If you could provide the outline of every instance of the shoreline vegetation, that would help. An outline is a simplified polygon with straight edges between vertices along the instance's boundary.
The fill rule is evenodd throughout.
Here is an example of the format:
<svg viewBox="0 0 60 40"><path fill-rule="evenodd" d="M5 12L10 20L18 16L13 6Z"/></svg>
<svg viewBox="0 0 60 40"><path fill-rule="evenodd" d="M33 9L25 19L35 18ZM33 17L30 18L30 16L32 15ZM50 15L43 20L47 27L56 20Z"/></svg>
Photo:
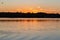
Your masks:
<svg viewBox="0 0 60 40"><path fill-rule="evenodd" d="M50 13L40 12L34 13L26 12L28 13L18 12L0 12L0 18L60 18L60 14L58 13Z"/></svg>

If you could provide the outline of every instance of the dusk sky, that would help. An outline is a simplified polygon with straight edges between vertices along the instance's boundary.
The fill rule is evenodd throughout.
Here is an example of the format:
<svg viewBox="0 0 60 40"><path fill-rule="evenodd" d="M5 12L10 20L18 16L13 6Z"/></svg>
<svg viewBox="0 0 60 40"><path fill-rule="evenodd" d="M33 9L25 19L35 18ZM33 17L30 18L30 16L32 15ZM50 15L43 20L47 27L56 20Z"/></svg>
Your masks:
<svg viewBox="0 0 60 40"><path fill-rule="evenodd" d="M21 12L50 12L48 13L52 12L56 12L60 13L60 0L0 0L0 12L18 12L16 11Z"/></svg>

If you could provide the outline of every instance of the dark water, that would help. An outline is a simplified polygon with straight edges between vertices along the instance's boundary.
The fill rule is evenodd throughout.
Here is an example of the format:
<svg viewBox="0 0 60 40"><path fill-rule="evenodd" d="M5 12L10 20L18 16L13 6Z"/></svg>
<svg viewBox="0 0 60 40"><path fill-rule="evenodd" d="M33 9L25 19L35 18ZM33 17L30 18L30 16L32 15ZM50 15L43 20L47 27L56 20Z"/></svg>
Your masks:
<svg viewBox="0 0 60 40"><path fill-rule="evenodd" d="M60 21L54 21L50 20L52 21L46 20L48 21L44 20L46 21L37 21L35 20L31 21L27 20L29 21L24 20L26 21L0 21L0 40L60 40Z"/></svg>

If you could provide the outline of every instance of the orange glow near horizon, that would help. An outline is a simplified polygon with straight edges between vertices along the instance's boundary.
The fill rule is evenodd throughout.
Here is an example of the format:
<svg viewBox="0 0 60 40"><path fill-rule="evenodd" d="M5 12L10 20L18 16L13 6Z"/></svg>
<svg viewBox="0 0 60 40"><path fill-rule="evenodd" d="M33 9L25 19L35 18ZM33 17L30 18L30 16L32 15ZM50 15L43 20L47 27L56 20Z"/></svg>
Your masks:
<svg viewBox="0 0 60 40"><path fill-rule="evenodd" d="M52 13L56 13L60 12L60 11L58 11L54 9L46 9L38 7L23 7L25 8L21 7L23 8L14 8L16 9L13 8L9 9L11 8L7 9L9 8L2 10L1 8L0 11L7 12L5 11L10 12L22 12L27 13L28 12L32 13L43 12Z"/></svg>
<svg viewBox="0 0 60 40"><path fill-rule="evenodd" d="M35 13L40 12L44 12L44 10L39 8L23 8L21 9L15 9L19 12L22 12L27 13L28 12L33 13L31 12Z"/></svg>
<svg viewBox="0 0 60 40"><path fill-rule="evenodd" d="M52 13L58 13L58 11L53 9L49 9L37 8L26 8L22 9L17 9L18 12L22 12L27 13L28 12L33 13L31 12L35 13L40 12Z"/></svg>

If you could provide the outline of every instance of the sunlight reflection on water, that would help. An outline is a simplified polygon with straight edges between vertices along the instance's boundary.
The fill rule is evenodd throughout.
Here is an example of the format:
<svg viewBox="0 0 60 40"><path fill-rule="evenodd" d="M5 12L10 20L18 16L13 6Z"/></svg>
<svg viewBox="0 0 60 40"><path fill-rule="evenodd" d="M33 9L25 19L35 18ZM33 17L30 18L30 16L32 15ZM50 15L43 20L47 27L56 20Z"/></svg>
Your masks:
<svg viewBox="0 0 60 40"><path fill-rule="evenodd" d="M59 30L60 26L60 24L59 26L60 21L52 21L40 20L41 21L37 20L26 20L22 21L0 21L0 30L9 31L30 31L28 30L33 31L43 31L41 30L46 31L51 30L49 31L53 30L51 31L55 30Z"/></svg>
<svg viewBox="0 0 60 40"><path fill-rule="evenodd" d="M52 21L46 20L48 21L44 20L27 20L21 21L22 20L18 21L0 21L0 40L60 40L59 36L60 38L60 21L56 21L58 20L54 21Z"/></svg>

